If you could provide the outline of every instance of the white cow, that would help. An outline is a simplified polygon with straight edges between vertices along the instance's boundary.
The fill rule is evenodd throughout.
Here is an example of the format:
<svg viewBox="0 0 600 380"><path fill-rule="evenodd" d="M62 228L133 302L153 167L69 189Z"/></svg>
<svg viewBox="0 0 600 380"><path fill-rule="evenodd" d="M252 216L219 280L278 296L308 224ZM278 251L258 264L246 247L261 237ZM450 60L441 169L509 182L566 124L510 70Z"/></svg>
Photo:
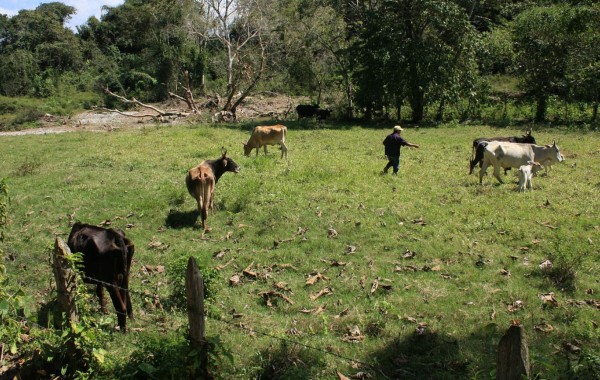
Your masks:
<svg viewBox="0 0 600 380"><path fill-rule="evenodd" d="M494 167L494 175L500 183L503 183L500 174L500 168L518 168L523 165L527 165L529 161L534 161L538 162L545 167L547 167L555 163L564 161L564 158L560 152L555 140L552 145L541 146L530 144L523 144L503 142L484 142L480 144L485 144L483 161L479 175L481 184L487 169L490 165Z"/></svg>
<svg viewBox="0 0 600 380"><path fill-rule="evenodd" d="M528 186L533 192L532 182L532 178L535 173L537 168L541 167L540 163L533 161L529 161L527 165L523 165L519 167L518 174L518 180L519 178L518 187L518 192L525 192Z"/></svg>

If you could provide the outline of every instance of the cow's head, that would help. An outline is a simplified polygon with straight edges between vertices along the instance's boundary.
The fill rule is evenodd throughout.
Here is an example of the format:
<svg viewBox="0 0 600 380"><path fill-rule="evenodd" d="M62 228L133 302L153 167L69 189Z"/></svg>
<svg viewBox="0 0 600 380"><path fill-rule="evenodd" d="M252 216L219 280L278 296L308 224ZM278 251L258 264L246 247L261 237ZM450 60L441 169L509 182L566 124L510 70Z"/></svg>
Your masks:
<svg viewBox="0 0 600 380"><path fill-rule="evenodd" d="M560 152L558 145L557 145L555 140L554 140L552 145L546 145L546 146L551 152L551 156L554 156L557 163L558 162L562 162L565 160L563 155Z"/></svg>
<svg viewBox="0 0 600 380"><path fill-rule="evenodd" d="M249 156L253 148L247 144L245 143L243 143L244 150L244 154L245 156Z"/></svg>
<svg viewBox="0 0 600 380"><path fill-rule="evenodd" d="M528 129L526 133L521 138L517 139L517 142L522 143L532 144L536 144L536 140L535 139L531 134L531 129Z"/></svg>
<svg viewBox="0 0 600 380"><path fill-rule="evenodd" d="M222 164L225 171L230 171L236 173L240 172L240 167L234 160L229 157L227 157L227 151L223 147L222 151L222 155L221 160L222 158Z"/></svg>

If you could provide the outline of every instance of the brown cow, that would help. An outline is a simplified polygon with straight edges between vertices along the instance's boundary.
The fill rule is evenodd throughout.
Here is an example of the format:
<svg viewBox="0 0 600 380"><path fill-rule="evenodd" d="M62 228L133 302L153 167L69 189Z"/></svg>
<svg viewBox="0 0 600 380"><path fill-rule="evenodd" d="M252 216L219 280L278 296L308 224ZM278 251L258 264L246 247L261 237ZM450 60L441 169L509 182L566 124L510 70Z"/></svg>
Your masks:
<svg viewBox="0 0 600 380"><path fill-rule="evenodd" d="M186 185L189 193L197 202L198 211L201 216L203 232L208 230L206 222L208 211L214 209L214 188L220 177L227 171L238 173L241 168L231 158L227 157L227 151L223 149L221 158L213 160L206 160L202 162L197 166L190 169L186 177Z"/></svg>
<svg viewBox="0 0 600 380"><path fill-rule="evenodd" d="M280 149L282 150L281 159L285 155L286 159L288 157L287 148L285 144L285 140L287 132L287 127L283 125L276 125L272 126L259 126L255 127L247 143L243 143L244 147L244 154L248 157L253 149L256 149L256 155L258 156L259 149L264 146L265 155L267 155L267 145L280 145Z"/></svg>
<svg viewBox="0 0 600 380"><path fill-rule="evenodd" d="M84 281L96 285L96 293L99 299L102 311L106 313L106 304L104 298L104 286L106 287L117 313L118 324L122 332L126 332L126 315L133 320L132 306L128 286L130 268L134 250L134 244L125 235L123 231L103 228L92 225L76 222L71 229L67 244L72 252L81 252L83 256L83 263Z"/></svg>

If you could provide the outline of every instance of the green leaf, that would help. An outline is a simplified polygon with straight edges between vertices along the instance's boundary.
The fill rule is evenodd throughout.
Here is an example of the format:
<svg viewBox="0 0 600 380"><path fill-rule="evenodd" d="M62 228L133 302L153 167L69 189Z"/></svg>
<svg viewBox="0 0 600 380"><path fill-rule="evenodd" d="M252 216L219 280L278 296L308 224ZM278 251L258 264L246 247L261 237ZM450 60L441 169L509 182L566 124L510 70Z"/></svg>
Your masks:
<svg viewBox="0 0 600 380"><path fill-rule="evenodd" d="M138 367L141 371L149 375L151 375L157 372L157 368L147 363L141 363Z"/></svg>
<svg viewBox="0 0 600 380"><path fill-rule="evenodd" d="M93 355L99 363L104 363L106 352L104 349L94 349L92 353Z"/></svg>

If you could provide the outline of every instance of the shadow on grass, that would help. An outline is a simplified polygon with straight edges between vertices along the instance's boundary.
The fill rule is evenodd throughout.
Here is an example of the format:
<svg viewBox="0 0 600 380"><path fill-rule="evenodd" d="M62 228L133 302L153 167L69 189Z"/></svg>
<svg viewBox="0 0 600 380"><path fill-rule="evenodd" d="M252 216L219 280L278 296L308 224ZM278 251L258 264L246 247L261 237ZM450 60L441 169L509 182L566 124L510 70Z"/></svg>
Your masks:
<svg viewBox="0 0 600 380"><path fill-rule="evenodd" d="M399 379L454 379L466 377L468 363L461 359L459 352L459 342L454 338L434 333L427 333L423 335L414 334L396 339L381 350L374 353L375 360L379 365L380 373L386 376L381 378Z"/></svg>
<svg viewBox="0 0 600 380"><path fill-rule="evenodd" d="M178 229L190 227L194 227L198 218L199 214L197 210L187 211L180 211L171 209L165 220L165 223L168 227Z"/></svg>
<svg viewBox="0 0 600 380"><path fill-rule="evenodd" d="M262 380L272 379L283 380L308 379L315 378L318 374L325 366L322 355L315 351L283 342L278 346L262 351L260 355L263 359L260 364L261 368L255 378Z"/></svg>

